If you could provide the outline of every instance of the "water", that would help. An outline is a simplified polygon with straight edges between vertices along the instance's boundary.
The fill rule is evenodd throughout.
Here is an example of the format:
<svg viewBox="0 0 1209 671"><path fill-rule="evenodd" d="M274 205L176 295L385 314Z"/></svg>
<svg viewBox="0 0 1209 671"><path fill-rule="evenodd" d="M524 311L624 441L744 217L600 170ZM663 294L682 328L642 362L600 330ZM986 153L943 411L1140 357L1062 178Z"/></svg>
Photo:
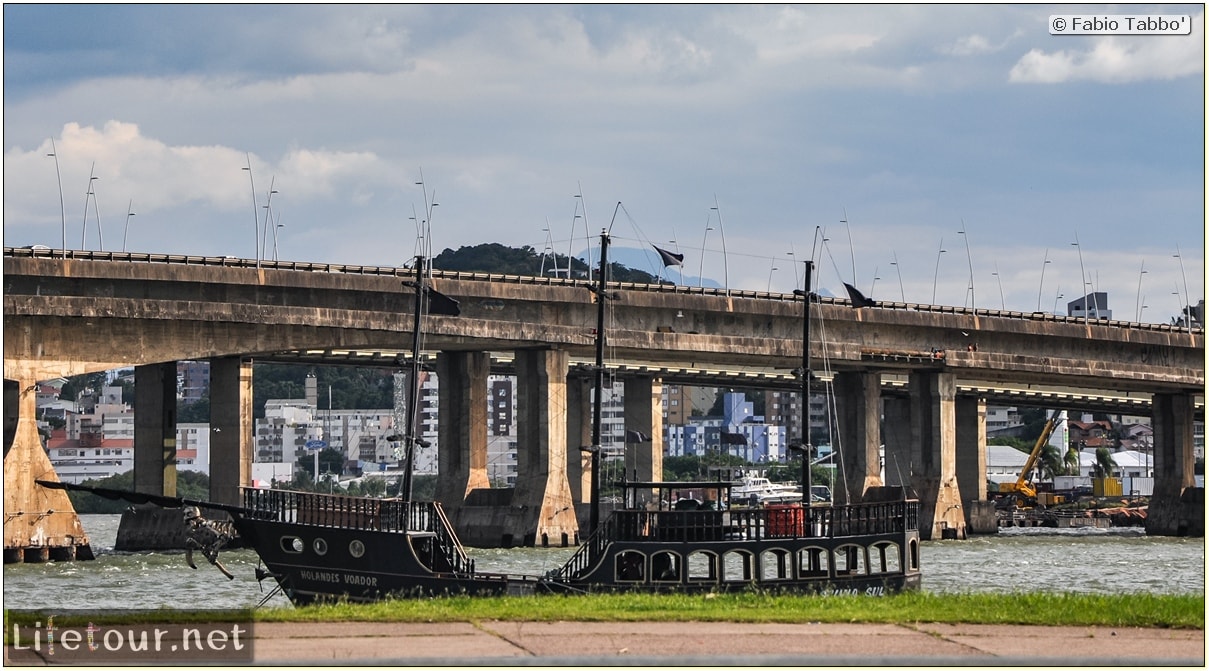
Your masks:
<svg viewBox="0 0 1209 671"><path fill-rule="evenodd" d="M922 543L923 589L934 593L1044 591L1095 593L1122 593L1205 594L1204 538L1148 537L1141 528L1077 529L1008 528L998 534L961 541L934 541ZM190 609L254 607L272 591L271 579L261 589L253 575L259 560L251 549L225 552L220 559L237 578L229 580L196 553L197 570L189 569L183 553L113 553L120 515L80 515L98 558L93 561L5 565L3 571L4 608L59 610L81 609L92 610L161 608ZM479 570L539 575L564 563L577 548L468 549ZM278 593L265 604L270 607L289 607L288 601Z"/></svg>

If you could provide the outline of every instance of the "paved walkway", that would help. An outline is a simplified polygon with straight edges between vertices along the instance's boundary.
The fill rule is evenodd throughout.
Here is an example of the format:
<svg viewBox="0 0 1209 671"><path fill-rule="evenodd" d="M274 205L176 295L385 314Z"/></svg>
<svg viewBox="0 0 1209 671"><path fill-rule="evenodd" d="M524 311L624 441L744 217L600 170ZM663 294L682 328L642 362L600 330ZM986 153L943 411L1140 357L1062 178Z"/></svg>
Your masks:
<svg viewBox="0 0 1209 671"><path fill-rule="evenodd" d="M432 666L502 665L567 666L864 666L1023 665L1033 668L1049 665L1104 666L1206 666L1205 631L1127 628L925 624L806 624L505 622L489 621L478 623L261 623L247 626L253 646L228 663L242 664L319 666L369 664ZM27 638L20 648L5 647L6 667L70 663L61 650L56 657L46 655L46 644L35 651ZM177 654L168 663L189 664L188 656Z"/></svg>

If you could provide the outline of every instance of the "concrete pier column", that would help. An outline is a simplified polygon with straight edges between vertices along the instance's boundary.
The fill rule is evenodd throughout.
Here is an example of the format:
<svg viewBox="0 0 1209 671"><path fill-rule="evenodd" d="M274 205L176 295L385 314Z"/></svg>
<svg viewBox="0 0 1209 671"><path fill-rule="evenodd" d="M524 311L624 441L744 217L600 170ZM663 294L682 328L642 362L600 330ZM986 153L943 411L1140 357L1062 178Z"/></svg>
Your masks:
<svg viewBox="0 0 1209 671"><path fill-rule="evenodd" d="M998 532L998 519L993 501L987 500L986 435L986 399L974 397L960 397L955 402L956 428L956 472L968 534L992 534Z"/></svg>
<svg viewBox="0 0 1209 671"><path fill-rule="evenodd" d="M1152 416L1154 449L1154 489L1147 516L1146 531L1151 535L1186 536L1204 536L1204 501L1203 488L1195 488L1193 442L1194 398L1191 394L1155 393L1152 398Z"/></svg>
<svg viewBox="0 0 1209 671"><path fill-rule="evenodd" d="M591 396L592 392L592 379L585 377L568 378L567 387L567 430L568 434L567 457L568 480L573 500L578 504L590 504L591 474L591 454L579 448L591 446L592 434Z"/></svg>
<svg viewBox="0 0 1209 671"><path fill-rule="evenodd" d="M488 379L490 372L490 355L486 352L440 352L437 357L438 394L439 413L438 439L439 445L436 499L449 510L461 505L472 490L491 487L488 471Z"/></svg>
<svg viewBox="0 0 1209 671"><path fill-rule="evenodd" d="M65 491L45 488L35 484L35 480L59 481L39 436L36 420L36 380L30 378L4 379L4 405L5 445L3 465L4 563L33 562L51 560L94 559L87 535ZM36 607L35 603L24 603L13 607Z"/></svg>
<svg viewBox="0 0 1209 671"><path fill-rule="evenodd" d="M567 378L569 359L567 352L560 350L537 349L517 351L515 359L519 393L518 404L518 430L517 479L512 502L513 509L519 508L522 527L510 530L516 538L524 538L526 545L541 544L543 539L552 542L576 538L579 530L567 474Z"/></svg>
<svg viewBox="0 0 1209 671"><path fill-rule="evenodd" d="M664 438L663 433L662 380L651 377L641 376L624 379L623 398L626 436L624 449L625 453L624 463L627 470L626 477L636 481L661 481L663 476L662 458Z"/></svg>
<svg viewBox="0 0 1209 671"><path fill-rule="evenodd" d="M240 504L240 487L251 486L251 465L254 452L253 387L253 365L251 360L243 360L239 356L210 359L210 455L210 496L213 501L230 504Z"/></svg>
<svg viewBox="0 0 1209 671"><path fill-rule="evenodd" d="M832 494L836 504L859 503L869 487L882 487L879 450L881 442L880 420L881 416L880 373L839 372L835 376L834 381L840 437L839 444L842 451L838 456L837 467L847 486L837 486Z"/></svg>
<svg viewBox="0 0 1209 671"><path fill-rule="evenodd" d="M955 400L956 475L963 502L987 501L986 469L986 404L985 399L973 397L962 397Z"/></svg>
<svg viewBox="0 0 1209 671"><path fill-rule="evenodd" d="M134 437L134 489L141 493L175 497L176 493L176 427L177 379L175 361L135 366ZM211 458L212 465L220 460L212 449Z"/></svg>
<svg viewBox="0 0 1209 671"><path fill-rule="evenodd" d="M966 535L964 514L956 473L955 399L956 379L952 373L912 372L909 383L912 438L912 484L920 499L920 533L923 540L947 538L965 539Z"/></svg>

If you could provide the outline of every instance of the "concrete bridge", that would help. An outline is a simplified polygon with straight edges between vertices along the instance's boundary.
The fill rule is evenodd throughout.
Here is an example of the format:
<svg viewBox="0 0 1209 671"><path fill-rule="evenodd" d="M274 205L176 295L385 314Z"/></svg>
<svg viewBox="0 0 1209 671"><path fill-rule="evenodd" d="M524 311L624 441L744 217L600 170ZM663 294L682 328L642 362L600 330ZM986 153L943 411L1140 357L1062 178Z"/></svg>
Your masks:
<svg viewBox="0 0 1209 671"><path fill-rule="evenodd" d="M252 360L363 351L369 359L395 359L410 346L412 294L401 286L410 269L257 261L243 259L5 248L4 301L6 561L12 548L77 547L82 533L68 502L31 484L51 471L36 434L32 385L39 380L127 366L136 367L136 488L152 493L173 494L175 361L186 359L211 360L212 499L233 503L249 477L252 448ZM964 503L985 499L985 394L957 390L1038 386L1149 399L1154 424L1156 481L1148 531L1177 534L1187 527L1178 500L1193 485L1192 423L1203 404L1205 360L1204 331L1158 325L897 303L855 309L845 301L824 298L812 311L811 352L819 371L825 362L835 375L848 484L853 499L875 484L911 485L924 502L924 538L965 534ZM587 495L585 463L575 446L587 444L589 390L568 373L573 361L592 357L596 307L583 281L437 271L431 281L439 291L460 301L461 317L428 316L424 327L440 380L440 500L452 511L464 510L469 542L478 527L517 538L576 536L575 507ZM801 364L802 301L792 295L617 283L610 313L609 359L633 371L625 387L626 426L655 438L638 463L648 474L661 471L661 373L715 366L783 377ZM512 493L486 491L486 383L492 352L512 353L519 388L518 485ZM880 483L878 454L881 418L902 428L885 437L886 460L901 467ZM899 393L882 395L884 379L904 381Z"/></svg>

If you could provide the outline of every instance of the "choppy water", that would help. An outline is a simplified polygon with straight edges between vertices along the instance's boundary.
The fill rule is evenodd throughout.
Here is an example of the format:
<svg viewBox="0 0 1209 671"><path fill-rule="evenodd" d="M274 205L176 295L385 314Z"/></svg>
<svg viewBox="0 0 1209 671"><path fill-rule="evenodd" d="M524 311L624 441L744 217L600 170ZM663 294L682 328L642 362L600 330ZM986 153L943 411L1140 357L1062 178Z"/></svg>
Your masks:
<svg viewBox="0 0 1209 671"><path fill-rule="evenodd" d="M923 589L936 593L1043 591L1098 593L1205 593L1204 539L1149 537L1139 528L1057 530L1036 528L1008 528L998 534L957 541L931 541L922 543ZM175 609L235 608L256 606L271 590L271 581L266 581L263 591L253 576L258 559L250 549L223 553L222 563L237 577L230 581L197 555L198 571L188 568L183 553L113 553L120 515L81 515L97 556L95 561L5 565L3 571L4 608L70 610L170 608ZM539 575L564 563L576 548L469 549L479 570ZM280 593L266 603L271 607L290 607Z"/></svg>

